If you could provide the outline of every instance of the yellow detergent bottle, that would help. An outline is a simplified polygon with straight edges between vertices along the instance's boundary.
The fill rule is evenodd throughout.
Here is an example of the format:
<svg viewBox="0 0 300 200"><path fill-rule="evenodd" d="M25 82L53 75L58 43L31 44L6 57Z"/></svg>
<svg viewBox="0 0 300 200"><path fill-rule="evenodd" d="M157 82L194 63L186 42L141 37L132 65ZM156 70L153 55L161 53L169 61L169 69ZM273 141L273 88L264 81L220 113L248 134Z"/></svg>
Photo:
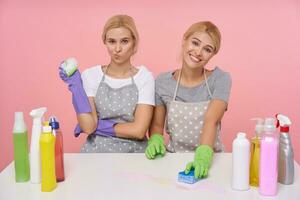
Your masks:
<svg viewBox="0 0 300 200"><path fill-rule="evenodd" d="M51 131L52 131L50 126L44 126L43 128L43 132L41 135L40 140L41 170L41 191L44 192L49 192L53 191L56 187L57 185L55 171L55 137L52 133Z"/></svg>
<svg viewBox="0 0 300 200"><path fill-rule="evenodd" d="M254 136L251 140L251 148L250 163L250 167L249 182L251 186L258 187L259 185L259 169L260 151L260 136L261 134L264 130L264 120L260 118L254 118L250 120L254 120L256 121L255 132L255 138Z"/></svg>

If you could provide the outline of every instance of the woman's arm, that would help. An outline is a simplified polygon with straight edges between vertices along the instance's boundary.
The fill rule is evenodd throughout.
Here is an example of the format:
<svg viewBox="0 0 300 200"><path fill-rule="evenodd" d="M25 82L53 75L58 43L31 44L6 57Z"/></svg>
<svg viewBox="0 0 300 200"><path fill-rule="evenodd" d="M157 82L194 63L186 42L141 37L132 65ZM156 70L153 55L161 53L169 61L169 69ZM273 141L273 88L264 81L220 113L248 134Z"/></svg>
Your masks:
<svg viewBox="0 0 300 200"><path fill-rule="evenodd" d="M208 172L212 162L213 152L213 148L217 130L217 125L221 120L227 107L227 103L225 101L219 100L212 100L209 105L205 117L200 140L200 146L197 147L195 152L194 161L187 164L186 166L185 173L189 173L192 168L196 171L194 171L194 176L197 178L203 177L207 177Z"/></svg>
<svg viewBox="0 0 300 200"><path fill-rule="evenodd" d="M203 123L202 133L200 139L200 144L203 145L208 145L213 148L217 131L217 125L221 120L225 112L227 107L227 103L224 101L215 99L211 101L208 107L208 109L205 115L204 124Z"/></svg>
<svg viewBox="0 0 300 200"><path fill-rule="evenodd" d="M152 120L149 133L150 138L149 138L147 147L145 151L145 154L148 159L154 159L158 155L164 155L166 151L164 144L164 140L163 135L164 126L166 110L164 105L158 105L160 106L156 106L154 110L154 114Z"/></svg>
<svg viewBox="0 0 300 200"><path fill-rule="evenodd" d="M149 127L153 113L153 106L151 105L141 104L137 104L137 106L134 115L134 121L129 123L119 123L114 126L114 129L117 137L125 138L140 139L140 140L144 138Z"/></svg>
<svg viewBox="0 0 300 200"><path fill-rule="evenodd" d="M154 133L158 133L163 135L165 119L166 109L164 105L158 105L160 106L155 106L154 110L154 114L152 120L150 128L149 135L150 136Z"/></svg>
<svg viewBox="0 0 300 200"><path fill-rule="evenodd" d="M83 132L89 134L94 133L97 127L98 121L95 104L94 97L88 97L88 98L92 111L91 113L85 113L77 114L77 120L79 124L79 125Z"/></svg>

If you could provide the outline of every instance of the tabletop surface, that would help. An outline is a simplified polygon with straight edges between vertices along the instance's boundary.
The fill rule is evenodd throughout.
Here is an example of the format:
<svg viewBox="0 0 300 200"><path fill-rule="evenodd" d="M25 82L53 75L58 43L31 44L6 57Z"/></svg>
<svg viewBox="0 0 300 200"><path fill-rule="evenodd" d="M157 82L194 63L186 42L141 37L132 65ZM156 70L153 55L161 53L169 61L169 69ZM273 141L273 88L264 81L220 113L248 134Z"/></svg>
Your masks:
<svg viewBox="0 0 300 200"><path fill-rule="evenodd" d="M257 188L253 187L246 191L236 191L231 189L232 157L231 153L218 153L214 155L214 161L209 173L209 177L187 187L177 183L178 172L184 170L186 163L192 160L194 153L168 153L165 157L152 160L146 159L145 155L137 153L133 154L119 154L115 153L109 154L72 154L66 153L64 157L65 161L65 169L66 179L64 182L60 182L55 190L51 192L41 192L41 185L28 182L22 183L15 183L13 162L0 173L0 200L28 199L33 200L48 200L46 199L65 200L70 199L74 200L87 198L87 200L102 199L149 199L153 200L168 199L214 199L223 200L228 199L232 200L275 199L300 200L300 166L295 161L295 179L293 185L283 185L278 183L278 194L273 197L265 197L260 195Z"/></svg>

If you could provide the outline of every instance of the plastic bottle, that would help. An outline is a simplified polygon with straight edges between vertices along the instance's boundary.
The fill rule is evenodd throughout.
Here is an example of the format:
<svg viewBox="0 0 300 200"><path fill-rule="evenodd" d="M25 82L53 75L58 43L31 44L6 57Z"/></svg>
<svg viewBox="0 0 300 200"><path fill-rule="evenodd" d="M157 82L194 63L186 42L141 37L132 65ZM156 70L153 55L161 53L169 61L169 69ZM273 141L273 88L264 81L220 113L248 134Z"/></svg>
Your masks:
<svg viewBox="0 0 300 200"><path fill-rule="evenodd" d="M69 58L65 60L61 63L60 67L64 70L68 77L72 76L73 74L77 69L77 64L78 66L76 59L71 57L72 58Z"/></svg>
<svg viewBox="0 0 300 200"><path fill-rule="evenodd" d="M239 132L233 142L233 152L232 157L233 155L232 172L232 188L235 190L248 190L249 188L249 172L250 152L250 143L246 137L246 133L240 132Z"/></svg>
<svg viewBox="0 0 300 200"><path fill-rule="evenodd" d="M260 148L260 158L259 181L259 192L261 195L268 196L275 196L277 193L277 188L278 166L278 137L276 133L275 119L273 118L266 118L265 121L264 129L264 133L262 136Z"/></svg>
<svg viewBox="0 0 300 200"><path fill-rule="evenodd" d="M260 148L260 144L261 134L263 133L264 129L264 120L260 118L254 118L250 120L254 120L256 121L255 132L255 136L251 139L250 162L250 185L253 186L258 187L259 185L259 162Z"/></svg>
<svg viewBox="0 0 300 200"><path fill-rule="evenodd" d="M13 130L13 134L14 152L14 156L15 176L15 181L18 182L25 182L29 180L30 178L29 156L28 153L28 145L27 130L26 125L24 121L23 112L15 112L15 118Z"/></svg>
<svg viewBox="0 0 300 200"><path fill-rule="evenodd" d="M55 189L57 185L55 171L55 138L53 134L51 132L51 127L49 126L43 126L43 133L42 133L40 138L41 164L41 191L44 192L50 192Z"/></svg>
<svg viewBox="0 0 300 200"><path fill-rule="evenodd" d="M39 143L40 137L42 130L42 118L47 109L46 107L40 107L42 108L35 109L30 112L30 116L33 118L32 133L31 137L30 154L30 168L31 182L34 183L40 183L41 179L40 154L40 148Z"/></svg>
<svg viewBox="0 0 300 200"><path fill-rule="evenodd" d="M63 136L61 131L59 128L59 123L56 117L50 117L49 122L49 123L52 128L52 132L56 139L55 142L55 164L56 178L57 182L60 182L65 180L64 167L64 159L63 140Z"/></svg>
<svg viewBox="0 0 300 200"><path fill-rule="evenodd" d="M277 126L280 125L279 150L279 157L278 176L278 180L280 183L288 185L288 184L292 184L294 180L294 154L292 145L289 133L289 127L291 124L291 120L287 117L281 114L277 114L279 115L276 115L278 121Z"/></svg>

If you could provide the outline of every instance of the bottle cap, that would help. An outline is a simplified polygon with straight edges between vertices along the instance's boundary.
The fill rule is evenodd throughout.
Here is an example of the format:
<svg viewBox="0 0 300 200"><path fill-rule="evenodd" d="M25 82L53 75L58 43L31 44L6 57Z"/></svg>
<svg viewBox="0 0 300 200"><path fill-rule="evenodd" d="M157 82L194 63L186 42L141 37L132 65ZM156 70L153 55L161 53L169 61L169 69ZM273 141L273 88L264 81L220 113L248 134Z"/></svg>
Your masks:
<svg viewBox="0 0 300 200"><path fill-rule="evenodd" d="M15 121L18 122L23 122L24 121L23 112L15 112Z"/></svg>
<svg viewBox="0 0 300 200"><path fill-rule="evenodd" d="M264 130L266 132L275 132L276 130L276 121L275 119L270 117L271 118L267 118L265 119Z"/></svg>
<svg viewBox="0 0 300 200"><path fill-rule="evenodd" d="M250 120L252 120L256 121L255 130L255 131L258 135L256 136L261 136L258 134L261 134L264 130L264 120L261 118L253 118Z"/></svg>
<svg viewBox="0 0 300 200"><path fill-rule="evenodd" d="M51 133L52 129L50 126L43 126L43 133Z"/></svg>
<svg viewBox="0 0 300 200"><path fill-rule="evenodd" d="M49 121L44 121L43 124L43 126L49 126Z"/></svg>
<svg viewBox="0 0 300 200"><path fill-rule="evenodd" d="M15 112L15 119L13 129L13 133L25 133L23 132L27 131L26 125L24 119L23 112Z"/></svg>
<svg viewBox="0 0 300 200"><path fill-rule="evenodd" d="M237 138L240 139L246 138L246 133L242 132L238 132L237 134Z"/></svg>
<svg viewBox="0 0 300 200"><path fill-rule="evenodd" d="M49 119L49 124L52 128L53 129L59 129L59 123L56 117L55 116L51 116Z"/></svg>

